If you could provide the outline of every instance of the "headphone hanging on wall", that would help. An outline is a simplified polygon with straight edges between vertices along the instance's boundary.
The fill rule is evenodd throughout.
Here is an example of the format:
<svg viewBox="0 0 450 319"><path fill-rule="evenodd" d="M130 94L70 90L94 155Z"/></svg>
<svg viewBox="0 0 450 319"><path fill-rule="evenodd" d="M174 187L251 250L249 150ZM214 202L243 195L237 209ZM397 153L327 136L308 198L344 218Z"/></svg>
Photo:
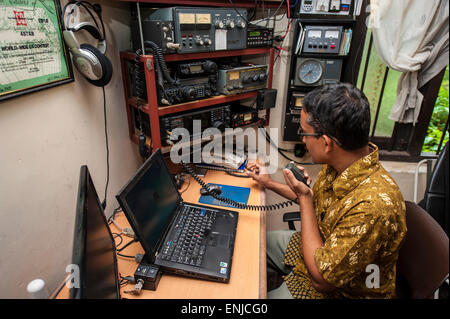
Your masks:
<svg viewBox="0 0 450 319"><path fill-rule="evenodd" d="M105 30L101 14L101 6L98 4L92 4L86 1L69 1L64 7L62 14L63 27L64 27L63 35L65 43L67 44L72 55L72 59L73 63L79 72L92 84L99 87L103 87L109 83L112 77L113 68L111 63L105 54L106 50L106 45ZM66 10L69 5L75 5L84 7L91 17L95 24L91 22L81 22L69 29L68 24L64 23L64 19ZM83 29L99 41L95 47L87 43L79 44L75 36L75 33ZM90 9L86 5L90 6L97 16L102 26L102 33L100 33L98 24ZM67 17L67 22L74 11L73 7Z"/></svg>

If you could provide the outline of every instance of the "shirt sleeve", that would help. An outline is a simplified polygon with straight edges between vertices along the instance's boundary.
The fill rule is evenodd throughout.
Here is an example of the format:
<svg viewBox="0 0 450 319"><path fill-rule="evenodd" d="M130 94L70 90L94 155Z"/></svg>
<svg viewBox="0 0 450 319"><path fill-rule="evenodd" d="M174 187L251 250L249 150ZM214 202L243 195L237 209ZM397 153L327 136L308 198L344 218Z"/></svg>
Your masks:
<svg viewBox="0 0 450 319"><path fill-rule="evenodd" d="M337 287L342 287L348 284L350 281L364 272L367 266L375 262L379 249L386 244L388 236L387 224L383 220L382 214L378 214L370 207L368 203L361 203L349 210L346 214L339 222L334 230L324 242L324 246L315 250L314 255L316 264L324 279L331 284Z"/></svg>

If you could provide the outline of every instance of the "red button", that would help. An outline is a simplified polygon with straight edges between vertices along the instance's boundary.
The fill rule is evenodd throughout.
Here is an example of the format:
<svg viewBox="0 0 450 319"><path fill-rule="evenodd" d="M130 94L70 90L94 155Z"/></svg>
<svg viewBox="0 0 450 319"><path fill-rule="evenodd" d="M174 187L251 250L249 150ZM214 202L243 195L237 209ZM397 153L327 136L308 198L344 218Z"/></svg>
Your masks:
<svg viewBox="0 0 450 319"><path fill-rule="evenodd" d="M335 45L330 45L330 48L333 49L335 48Z"/></svg>

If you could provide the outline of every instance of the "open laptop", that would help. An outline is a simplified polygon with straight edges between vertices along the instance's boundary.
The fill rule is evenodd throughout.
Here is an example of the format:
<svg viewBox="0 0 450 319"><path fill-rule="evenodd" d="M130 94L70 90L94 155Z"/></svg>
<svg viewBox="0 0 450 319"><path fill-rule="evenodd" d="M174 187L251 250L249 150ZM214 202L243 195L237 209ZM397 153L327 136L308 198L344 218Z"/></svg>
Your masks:
<svg viewBox="0 0 450 319"><path fill-rule="evenodd" d="M79 188L78 189L74 235L72 258L72 264L77 265L79 269L79 277L74 273L75 281L70 289L70 299L120 299L120 287L118 277L115 243L106 219L87 166L82 166L80 170Z"/></svg>
<svg viewBox="0 0 450 319"><path fill-rule="evenodd" d="M116 196L130 224L144 249L146 254L145 258L147 262L157 265L164 271L191 277L221 282L228 282L230 277L238 217L238 212L200 205L183 201L169 172L159 148L152 154Z"/></svg>

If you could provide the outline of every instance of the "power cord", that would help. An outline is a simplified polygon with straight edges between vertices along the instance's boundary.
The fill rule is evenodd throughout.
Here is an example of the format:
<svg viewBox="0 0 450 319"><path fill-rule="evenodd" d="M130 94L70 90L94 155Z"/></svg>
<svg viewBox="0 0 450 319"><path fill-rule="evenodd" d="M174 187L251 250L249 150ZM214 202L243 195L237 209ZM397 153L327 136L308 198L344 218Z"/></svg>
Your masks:
<svg viewBox="0 0 450 319"><path fill-rule="evenodd" d="M107 122L106 101L105 89L103 85L102 90L103 94L103 98L104 104L103 102L104 118L104 129L105 133L106 153L107 174L107 176L105 188L104 201L103 199L102 206L104 210L105 210L107 203L106 201L109 182L110 169L109 164L109 143L108 139Z"/></svg>
<svg viewBox="0 0 450 319"><path fill-rule="evenodd" d="M281 155L286 159L300 165L316 165L316 163L312 162L299 162L286 156L283 152L289 152L289 150L284 149L280 148L274 143L270 137L269 133L267 131L264 126L260 126L260 128L264 129L264 133L267 141L276 148L280 155Z"/></svg>

